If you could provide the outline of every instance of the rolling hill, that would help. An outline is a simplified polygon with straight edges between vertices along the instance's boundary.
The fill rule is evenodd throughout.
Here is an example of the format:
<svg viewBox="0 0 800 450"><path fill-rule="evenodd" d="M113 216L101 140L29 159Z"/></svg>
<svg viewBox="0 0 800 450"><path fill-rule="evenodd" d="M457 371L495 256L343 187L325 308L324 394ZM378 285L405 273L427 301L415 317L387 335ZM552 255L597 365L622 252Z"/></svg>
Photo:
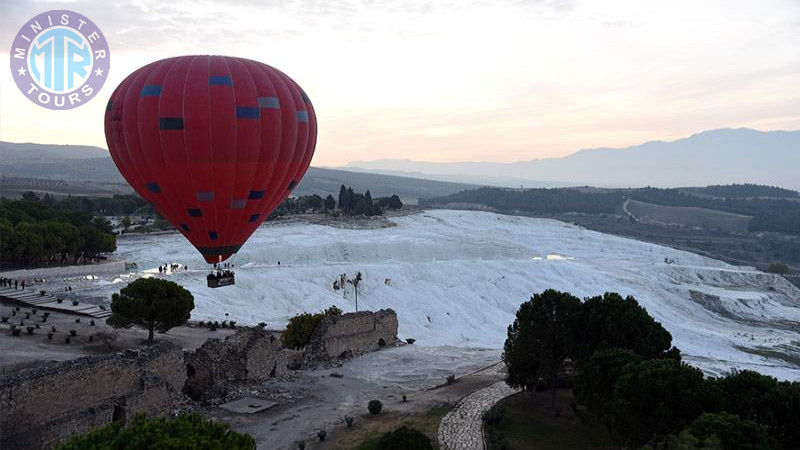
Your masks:
<svg viewBox="0 0 800 450"><path fill-rule="evenodd" d="M703 186L711 184L753 183L779 186L792 189L800 189L800 179L797 175L797 169L800 165L800 131L775 131L763 132L751 129L741 128L706 131L672 142L654 141L627 148L597 148L582 150L564 157L507 163L480 162L438 163L398 160L354 161L343 167L355 170L407 172L433 179L457 180L480 184L492 184L510 187L548 187L545 183L577 184L610 187L634 187L653 186L660 187Z"/></svg>
<svg viewBox="0 0 800 450"><path fill-rule="evenodd" d="M16 197L26 190L55 194L72 195L106 195L130 191L106 150L98 147L42 145L41 144L0 142L0 174L2 178L0 185L0 195ZM360 192L368 190L375 196L398 195L405 201L448 195L476 186L462 183L444 182L378 174L311 167L293 194L298 195L318 194L323 196L329 194L337 195L341 184L345 184ZM44 180L60 180L64 183L50 184Z"/></svg>

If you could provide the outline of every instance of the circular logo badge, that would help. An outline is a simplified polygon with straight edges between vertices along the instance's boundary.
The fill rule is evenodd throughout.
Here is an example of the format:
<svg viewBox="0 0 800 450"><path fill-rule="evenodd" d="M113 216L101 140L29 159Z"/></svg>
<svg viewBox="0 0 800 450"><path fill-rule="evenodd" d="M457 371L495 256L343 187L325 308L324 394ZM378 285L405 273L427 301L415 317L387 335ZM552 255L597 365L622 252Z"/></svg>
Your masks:
<svg viewBox="0 0 800 450"><path fill-rule="evenodd" d="M107 77L110 66L110 54L108 44L100 29L89 19L78 13L66 10L54 10L39 14L27 22L17 34L12 44L10 55L10 66L13 78L21 92L33 102L48 109L63 110L75 108L86 103L99 93Z"/></svg>

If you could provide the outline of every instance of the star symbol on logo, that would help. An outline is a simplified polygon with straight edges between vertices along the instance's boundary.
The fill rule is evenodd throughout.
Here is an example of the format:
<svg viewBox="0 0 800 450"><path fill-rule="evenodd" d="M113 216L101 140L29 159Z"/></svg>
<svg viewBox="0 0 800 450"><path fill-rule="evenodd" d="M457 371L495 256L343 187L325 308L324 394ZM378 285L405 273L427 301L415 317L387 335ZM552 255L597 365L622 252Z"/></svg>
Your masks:
<svg viewBox="0 0 800 450"><path fill-rule="evenodd" d="M18 73L20 76L24 76L26 73L26 69L21 67L18 69Z"/></svg>
<svg viewBox="0 0 800 450"><path fill-rule="evenodd" d="M95 70L96 77L97 76L102 76L103 74L103 70L99 68Z"/></svg>

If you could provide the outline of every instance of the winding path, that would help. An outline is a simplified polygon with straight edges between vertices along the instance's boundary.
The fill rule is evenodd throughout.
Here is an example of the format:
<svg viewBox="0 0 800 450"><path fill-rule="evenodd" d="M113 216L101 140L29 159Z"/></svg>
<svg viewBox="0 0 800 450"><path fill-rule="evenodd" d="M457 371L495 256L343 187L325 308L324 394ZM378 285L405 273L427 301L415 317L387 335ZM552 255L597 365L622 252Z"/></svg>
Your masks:
<svg viewBox="0 0 800 450"><path fill-rule="evenodd" d="M475 392L463 398L441 421L438 431L438 440L441 450L481 450L485 449L482 431L482 414L489 409L499 400L517 392L516 390L511 388L502 380L488 387Z"/></svg>

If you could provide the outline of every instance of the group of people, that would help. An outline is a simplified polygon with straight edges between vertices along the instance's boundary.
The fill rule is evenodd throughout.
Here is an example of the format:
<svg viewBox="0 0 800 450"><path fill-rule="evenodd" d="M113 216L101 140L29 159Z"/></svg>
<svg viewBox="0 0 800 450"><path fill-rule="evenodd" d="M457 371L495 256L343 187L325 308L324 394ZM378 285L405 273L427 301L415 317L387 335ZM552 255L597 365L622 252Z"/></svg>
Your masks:
<svg viewBox="0 0 800 450"><path fill-rule="evenodd" d="M215 268L207 277L208 280L220 279L225 278L232 277L234 276L234 272L230 270L217 268Z"/></svg>
<svg viewBox="0 0 800 450"><path fill-rule="evenodd" d="M181 268L181 265L177 263L169 264L165 263L163 266L159 266L158 270L160 274L165 273L172 272L176 271ZM188 268L184 264L183 268L184 270Z"/></svg>
<svg viewBox="0 0 800 450"><path fill-rule="evenodd" d="M26 284L25 280L9 279L11 278L3 277L0 280L0 286L8 288L12 287L16 290L20 287L25 290Z"/></svg>
<svg viewBox="0 0 800 450"><path fill-rule="evenodd" d="M235 273L231 270L235 266L231 263L214 263L212 272L207 276L207 280L211 280L224 278L233 277Z"/></svg>

